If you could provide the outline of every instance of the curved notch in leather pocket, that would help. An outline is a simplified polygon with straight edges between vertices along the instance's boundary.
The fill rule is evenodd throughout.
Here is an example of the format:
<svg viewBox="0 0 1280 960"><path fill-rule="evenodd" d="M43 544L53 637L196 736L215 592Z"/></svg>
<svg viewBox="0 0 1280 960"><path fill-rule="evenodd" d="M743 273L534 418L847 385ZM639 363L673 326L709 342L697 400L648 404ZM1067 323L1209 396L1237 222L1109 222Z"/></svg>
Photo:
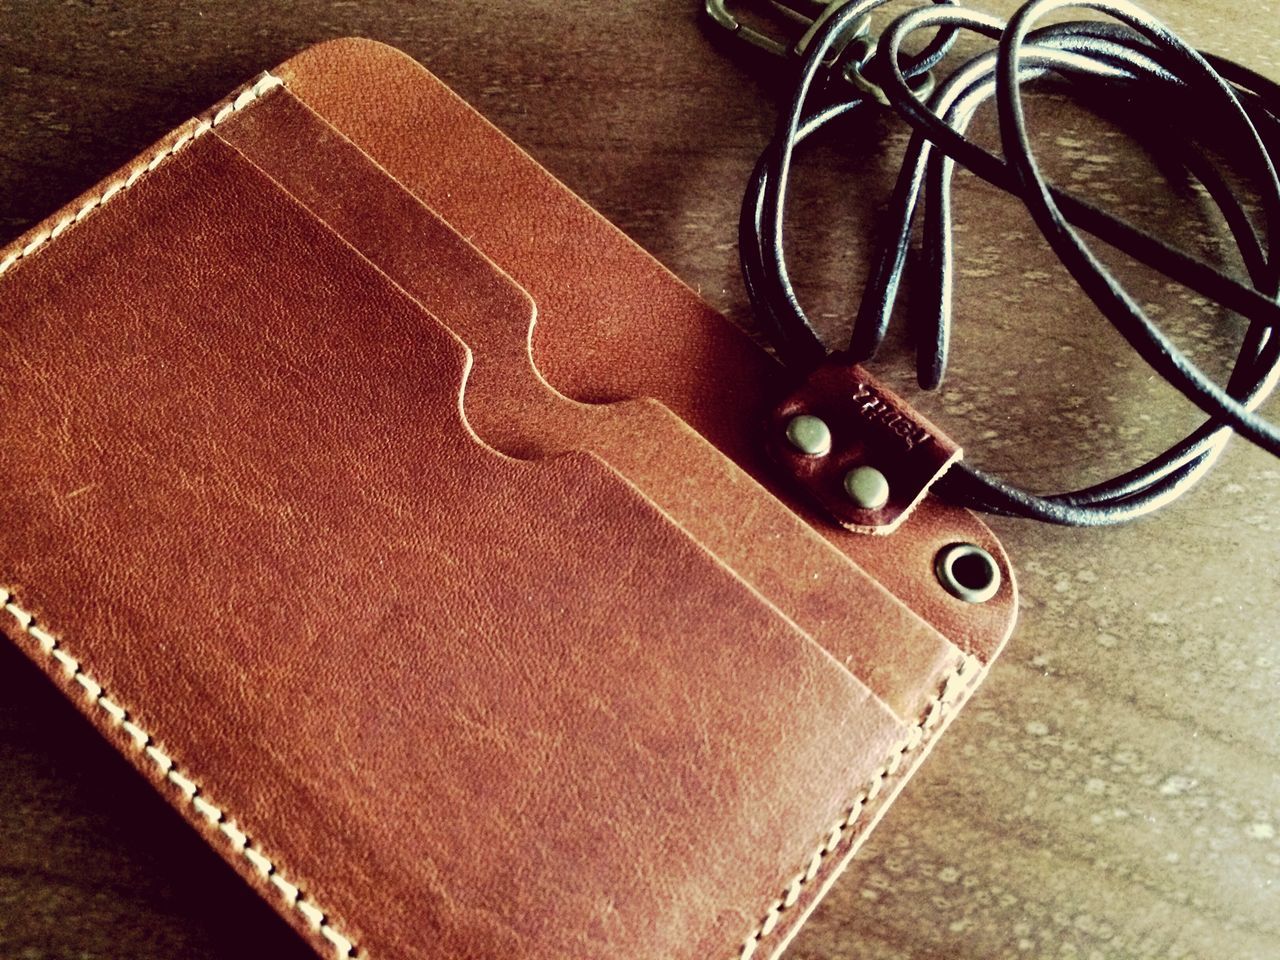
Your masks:
<svg viewBox="0 0 1280 960"><path fill-rule="evenodd" d="M286 90L221 127L220 133L466 342L475 357L464 400L467 423L487 444L513 456L537 459L574 450L591 451L628 479L671 518L810 635L906 721L917 718L956 662L957 649L721 452L659 402L639 399L604 405L577 403L554 390L536 369L530 348L536 309L531 297L448 225Z"/></svg>
<svg viewBox="0 0 1280 960"><path fill-rule="evenodd" d="M654 397L741 467L945 637L989 664L1010 634L1016 614L1016 588L1007 557L991 531L971 512L927 496L895 536L875 538L844 530L796 494L764 456L759 425L784 391L782 368L730 321L710 307L408 55L375 41L348 38L316 45L281 65L278 72L295 96L347 137L515 279L538 303L540 318L533 345L539 368L557 390L580 401L605 402L631 397ZM1003 574L999 593L979 606L955 599L931 576L937 550L955 541L973 541L995 556Z"/></svg>

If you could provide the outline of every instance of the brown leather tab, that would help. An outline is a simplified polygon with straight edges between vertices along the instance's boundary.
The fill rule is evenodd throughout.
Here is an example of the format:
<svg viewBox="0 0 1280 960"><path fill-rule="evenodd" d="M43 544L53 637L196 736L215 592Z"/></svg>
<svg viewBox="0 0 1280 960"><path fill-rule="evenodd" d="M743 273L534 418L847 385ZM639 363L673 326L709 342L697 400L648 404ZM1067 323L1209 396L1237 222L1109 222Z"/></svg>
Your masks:
<svg viewBox="0 0 1280 960"><path fill-rule="evenodd" d="M898 528L934 482L962 454L959 445L857 365L839 357L820 366L774 410L767 423L767 447L770 454L792 480L837 523L854 532L886 535ZM830 431L830 440L819 453L806 453L788 437L789 427L797 416L820 418ZM880 478L873 473L862 477L871 484L872 495L860 505L846 488L846 478L857 468L873 468L887 483L887 498L879 505L872 505Z"/></svg>

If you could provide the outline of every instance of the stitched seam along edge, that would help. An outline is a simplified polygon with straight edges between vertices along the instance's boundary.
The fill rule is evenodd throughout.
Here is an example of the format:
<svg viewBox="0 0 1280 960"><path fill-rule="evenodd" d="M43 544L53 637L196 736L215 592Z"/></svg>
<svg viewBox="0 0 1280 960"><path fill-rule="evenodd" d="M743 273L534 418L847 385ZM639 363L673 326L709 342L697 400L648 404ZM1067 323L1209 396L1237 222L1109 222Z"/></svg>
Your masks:
<svg viewBox="0 0 1280 960"><path fill-rule="evenodd" d="M329 942L341 960L359 956L354 943L334 926L325 911L282 874L273 861L238 828L225 810L207 800L200 785L185 775L174 760L157 746L152 736L132 721L130 712L104 690L52 634L37 624L35 616L15 602L10 591L0 586L0 607L15 620L23 632L36 640L43 652L63 669L66 675L83 689L91 702L106 714L112 726L125 732L136 749L152 761L164 780L176 787L194 812L222 834L235 852L283 896L286 904L304 918L312 930ZM284 83L278 78L265 72L256 81L208 115L189 122L192 127L149 159L135 166L47 230L42 231L0 261L0 276L128 189L194 141Z"/></svg>
<svg viewBox="0 0 1280 960"><path fill-rule="evenodd" d="M789 882L781 895L767 909L761 922L743 943L735 960L752 960L761 943L775 931L784 913L797 903L805 887L816 879L828 857L840 849L858 824L866 808L880 793L887 779L897 772L905 759L925 742L928 734L942 719L949 707L961 698L982 665L979 658L963 653L959 664L943 683L938 694L931 699L919 721L909 728L904 740L892 750L882 767L874 774L866 787L857 795L846 815L834 824L826 837L806 862L806 867Z"/></svg>
<svg viewBox="0 0 1280 960"><path fill-rule="evenodd" d="M35 616L16 603L11 592L0 587L0 607L16 621L23 632L35 640L46 655L60 666L67 677L81 687L90 701L107 715L111 724L129 737L134 747L151 761L164 779L178 789L192 809L225 837L232 849L252 865L254 869L282 895L288 905L300 913L315 931L333 945L342 960L357 956L354 944L334 927L323 910L287 879L253 841L227 815L226 811L207 800L200 785L183 773L176 762L158 747L150 734L133 722L131 714L82 668L80 662L66 650L61 641L37 624Z"/></svg>
<svg viewBox="0 0 1280 960"><path fill-rule="evenodd" d="M230 117L256 101L269 91L283 85L283 81L265 71L259 79L208 115L188 122L192 127L148 160L140 163L118 179L111 182L98 194L89 198L73 213L67 215L50 228L39 232L26 243L0 260L0 277L23 259L35 253L51 241L132 186L145 175L155 171L165 161Z"/></svg>

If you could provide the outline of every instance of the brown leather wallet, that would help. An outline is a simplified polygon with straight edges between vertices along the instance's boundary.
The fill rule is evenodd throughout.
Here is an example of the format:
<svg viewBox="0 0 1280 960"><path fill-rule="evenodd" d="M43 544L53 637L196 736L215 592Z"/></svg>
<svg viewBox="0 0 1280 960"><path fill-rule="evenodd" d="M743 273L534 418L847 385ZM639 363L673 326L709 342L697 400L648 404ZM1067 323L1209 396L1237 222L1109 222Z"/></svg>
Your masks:
<svg viewBox="0 0 1280 960"><path fill-rule="evenodd" d="M999 544L973 515L917 490L883 529L835 521L767 454L780 412L802 402L861 403L883 427L913 415L861 372L825 372L795 394L773 360L410 59L377 43L346 39L311 48L182 128L0 253L0 626L208 839L322 953L375 958L746 958L778 955L990 665L1013 626L1015 582ZM975 543L997 559L1002 585L984 604L957 600L934 577L935 557L953 543Z"/></svg>

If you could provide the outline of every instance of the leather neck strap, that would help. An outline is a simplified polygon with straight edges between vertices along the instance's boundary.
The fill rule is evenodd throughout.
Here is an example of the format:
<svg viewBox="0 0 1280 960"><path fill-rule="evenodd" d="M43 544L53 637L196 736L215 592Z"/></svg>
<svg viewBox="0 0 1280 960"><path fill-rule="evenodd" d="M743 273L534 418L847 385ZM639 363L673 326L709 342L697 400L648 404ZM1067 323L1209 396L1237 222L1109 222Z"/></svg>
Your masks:
<svg viewBox="0 0 1280 960"><path fill-rule="evenodd" d="M914 130L890 205L894 226L880 248L863 291L848 352L851 361L870 360L886 334L902 281L917 211L924 209L925 270L912 301L926 303L917 320L918 380L928 390L941 384L947 362L952 286L951 178L957 163L1023 200L1046 240L1096 306L1154 370L1207 414L1206 423L1138 468L1092 487L1054 495L1034 495L960 460L934 487L944 496L976 509L1070 525L1106 525L1131 519L1161 507L1202 479L1234 432L1280 457L1280 428L1254 413L1280 379L1280 252L1280 187L1275 160L1280 154L1280 86L1237 64L1194 50L1153 17L1123 0L1082 4L1061 0L1030 0L1007 22L939 0L898 17L874 44L856 44L861 89L851 97L847 85L820 83L838 67L855 26L886 0L858 0L831 14L806 48L798 86L748 184L740 224L740 246L745 284L757 315L784 362L799 371L810 371L827 359L827 349L797 301L784 258L783 221L793 153L799 144L835 120L871 121L878 104L886 104ZM1134 134L1176 159L1205 189L1225 218L1248 274L1248 283L1238 280L1044 180L1029 143L1022 109L1021 83L1047 76L1058 79L1088 104L1116 115ZM1082 230L1250 321L1227 385L1222 388L1175 346L1089 249ZM932 93L930 72L946 55L961 29L997 41L997 47L962 64ZM1002 157L989 152L964 135L976 108L994 98L999 113ZM1255 190L1260 217L1251 217L1215 158L1227 156ZM1063 7L1086 6L1111 18L1110 22L1076 21L1032 29L1037 20ZM900 55L905 38L927 28L936 33L916 56Z"/></svg>

